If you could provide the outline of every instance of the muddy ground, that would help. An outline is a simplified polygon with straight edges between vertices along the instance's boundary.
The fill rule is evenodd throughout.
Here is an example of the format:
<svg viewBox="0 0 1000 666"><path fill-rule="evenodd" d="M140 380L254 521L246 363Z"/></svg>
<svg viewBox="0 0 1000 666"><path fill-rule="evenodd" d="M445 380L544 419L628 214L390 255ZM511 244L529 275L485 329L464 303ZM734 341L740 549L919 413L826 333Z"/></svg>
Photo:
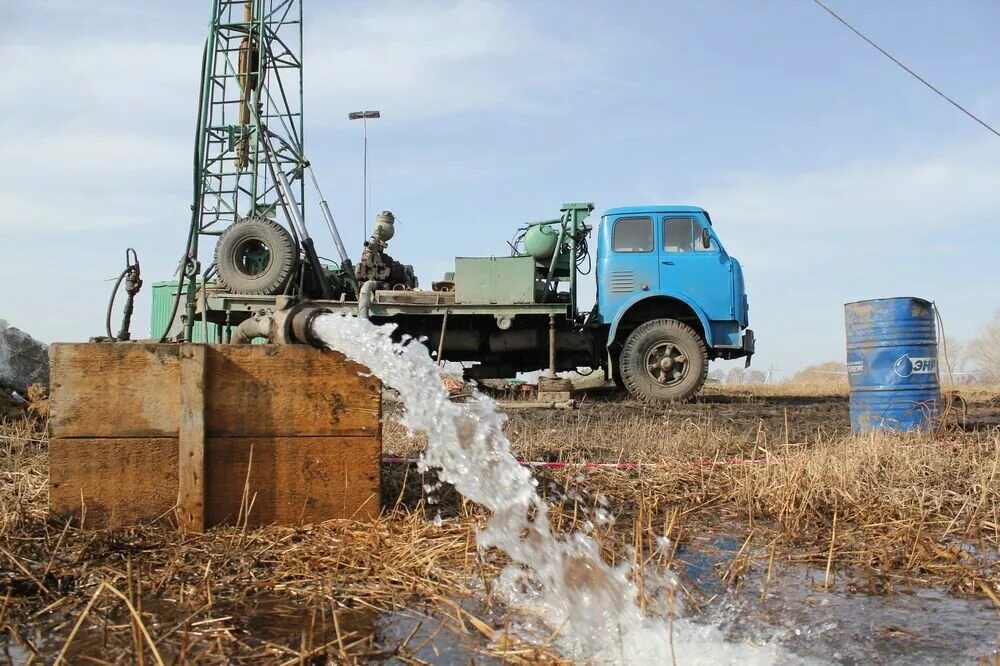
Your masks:
<svg viewBox="0 0 1000 666"><path fill-rule="evenodd" d="M591 390L580 395L575 413L556 410L539 410L510 412L511 421L528 420L538 423L550 422L555 425L570 419L594 418L603 421L611 421L623 417L647 416L651 418L668 418L675 422L689 421L696 424L711 427L721 427L731 431L756 433L759 429L769 440L784 438L786 423L788 427L788 438L792 441L804 441L814 438L818 433L832 437L845 436L851 433L847 395L798 396L794 395L761 395L724 392L720 389L710 387L693 402L660 406L650 406L631 399L626 395L613 389Z"/></svg>
<svg viewBox="0 0 1000 666"><path fill-rule="evenodd" d="M770 441L786 440L802 443L851 435L848 391L830 387L811 388L807 392L793 385L739 386L708 385L693 402L653 407L631 399L627 394L612 387L603 386L582 391L578 394L576 411L519 409L507 410L512 424L527 423L557 427L575 421L590 421L597 425L640 416L682 423L686 421L709 428L718 427L732 433L750 433ZM979 388L945 390L946 426L960 431L981 432L1000 427L1000 391ZM509 405L515 401L503 401Z"/></svg>

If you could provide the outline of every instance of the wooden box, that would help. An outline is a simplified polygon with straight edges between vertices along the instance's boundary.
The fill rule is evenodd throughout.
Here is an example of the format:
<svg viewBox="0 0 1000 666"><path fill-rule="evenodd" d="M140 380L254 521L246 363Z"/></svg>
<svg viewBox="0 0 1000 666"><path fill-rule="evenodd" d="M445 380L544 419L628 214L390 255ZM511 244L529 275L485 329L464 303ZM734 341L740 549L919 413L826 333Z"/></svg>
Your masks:
<svg viewBox="0 0 1000 666"><path fill-rule="evenodd" d="M381 417L381 385L366 369L337 353L304 346L107 343L99 344L53 344L51 350L50 510L54 514L81 517L86 527L114 527L175 514L181 525L194 532L219 524L304 524L335 518L362 518L377 515L380 509Z"/></svg>

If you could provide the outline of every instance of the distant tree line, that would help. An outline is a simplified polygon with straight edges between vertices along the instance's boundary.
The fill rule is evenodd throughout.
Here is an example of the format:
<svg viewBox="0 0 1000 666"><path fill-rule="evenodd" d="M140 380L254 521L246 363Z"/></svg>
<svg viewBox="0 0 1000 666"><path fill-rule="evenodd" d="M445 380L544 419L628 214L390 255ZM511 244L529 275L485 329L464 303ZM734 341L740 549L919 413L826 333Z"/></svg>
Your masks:
<svg viewBox="0 0 1000 666"><path fill-rule="evenodd" d="M728 373L720 369L715 369L709 372L707 379L709 383L742 384L760 384L768 382L767 374L758 369L745 369L737 367L729 369Z"/></svg>
<svg viewBox="0 0 1000 666"><path fill-rule="evenodd" d="M791 381L797 383L801 382L818 383L847 383L847 377L846 363L833 361L808 366L794 374Z"/></svg>
<svg viewBox="0 0 1000 666"><path fill-rule="evenodd" d="M946 336L939 345L940 373L944 381L959 383L1000 383L1000 308L998 308L990 321L985 324L971 340L952 339Z"/></svg>

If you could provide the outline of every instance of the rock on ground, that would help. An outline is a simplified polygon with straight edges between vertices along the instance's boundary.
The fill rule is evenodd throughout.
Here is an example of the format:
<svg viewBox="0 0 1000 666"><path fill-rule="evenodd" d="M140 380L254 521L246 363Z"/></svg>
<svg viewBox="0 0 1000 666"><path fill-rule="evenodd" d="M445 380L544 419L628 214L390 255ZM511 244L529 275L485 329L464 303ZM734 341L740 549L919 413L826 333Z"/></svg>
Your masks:
<svg viewBox="0 0 1000 666"><path fill-rule="evenodd" d="M7 321L0 319L0 386L11 388L24 394L31 384L49 385L49 368L48 345L36 340L26 333L15 327L9 326Z"/></svg>

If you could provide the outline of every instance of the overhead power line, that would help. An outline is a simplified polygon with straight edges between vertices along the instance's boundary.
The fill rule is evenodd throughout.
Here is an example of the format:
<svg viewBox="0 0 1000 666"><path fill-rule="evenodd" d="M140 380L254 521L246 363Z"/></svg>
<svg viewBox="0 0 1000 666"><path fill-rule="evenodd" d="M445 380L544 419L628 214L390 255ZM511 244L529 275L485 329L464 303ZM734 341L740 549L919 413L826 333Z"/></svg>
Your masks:
<svg viewBox="0 0 1000 666"><path fill-rule="evenodd" d="M1000 137L1000 132L978 117L933 85L919 75L903 63L886 51L826 5L820 0L812 0L819 6L875 49L945 100L995 135Z"/></svg>

